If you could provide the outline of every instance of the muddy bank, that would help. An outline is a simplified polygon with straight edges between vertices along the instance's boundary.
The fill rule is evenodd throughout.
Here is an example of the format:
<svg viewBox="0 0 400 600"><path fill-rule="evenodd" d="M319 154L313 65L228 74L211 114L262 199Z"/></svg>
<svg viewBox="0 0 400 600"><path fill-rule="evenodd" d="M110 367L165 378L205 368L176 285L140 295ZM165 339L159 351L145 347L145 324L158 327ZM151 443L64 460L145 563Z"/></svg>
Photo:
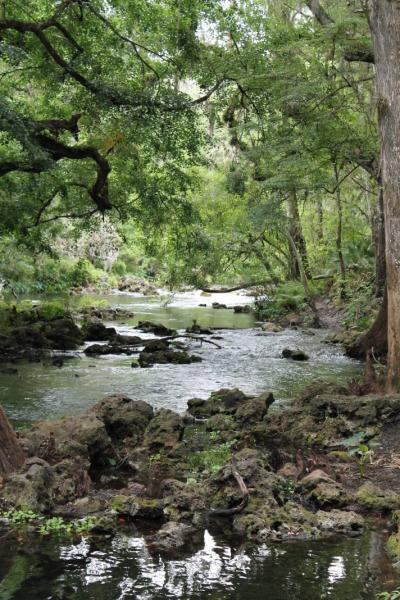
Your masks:
<svg viewBox="0 0 400 600"><path fill-rule="evenodd" d="M50 516L78 519L89 515L94 518L93 527L96 531L115 532L121 522L153 521L155 529L146 541L150 548L168 552L182 549L212 524L218 524L248 542L320 539L333 534L360 535L373 515L388 517L400 507L400 496L394 489L398 469L389 458L396 451L397 437L392 434L400 416L400 396L380 397L351 397L343 389L321 383L314 386L285 411L272 411L273 397L270 393L250 397L237 390L220 390L207 399L191 399L186 413L179 414L167 409L156 411L147 403L122 396L109 396L82 416L43 422L20 434L19 440L27 458L22 470L2 480L2 509L27 509Z"/></svg>

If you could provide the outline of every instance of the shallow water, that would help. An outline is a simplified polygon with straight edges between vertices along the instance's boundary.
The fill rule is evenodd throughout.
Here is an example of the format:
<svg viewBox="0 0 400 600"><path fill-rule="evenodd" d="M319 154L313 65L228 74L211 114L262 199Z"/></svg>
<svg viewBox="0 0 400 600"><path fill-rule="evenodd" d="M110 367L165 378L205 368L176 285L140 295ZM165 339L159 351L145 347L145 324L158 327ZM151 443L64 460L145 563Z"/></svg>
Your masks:
<svg viewBox="0 0 400 600"><path fill-rule="evenodd" d="M277 545L264 545L250 549L226 543L206 532L200 547L189 556L169 559L150 554L142 538L137 536L119 536L108 542L83 540L76 543L57 543L44 541L13 556L0 548L0 576L8 571L9 575L0 584L0 599L25 600L123 600L313 600L373 600L373 594L365 590L365 569L369 548L369 534L360 538L332 539L310 543L296 542ZM20 583L10 596L5 594L18 575Z"/></svg>
<svg viewBox="0 0 400 600"><path fill-rule="evenodd" d="M273 392L279 402L288 399L311 381L320 378L343 382L359 373L360 365L344 356L341 347L325 344L326 331L304 331L286 330L278 334L263 334L251 314L234 314L232 310L210 308L213 301L223 302L231 306L251 302L250 298L236 294L220 294L205 298L196 292L179 295L165 308L162 298L146 298L123 294L105 297L111 305L129 308L135 312L135 317L124 324L113 324L122 333L146 336L133 329L139 320L152 320L180 330L191 325L194 319L204 327L234 328L215 332L224 339L216 341L223 347L219 350L208 344L190 343L190 351L201 356L204 362L187 365L157 365L150 369L131 369L132 357L114 356L87 358L82 352L74 353L62 368L40 363L22 364L18 366L18 375L0 375L0 401L12 421L17 424L69 414L79 414L108 394L123 394L149 402L156 407L166 407L179 411L185 410L188 398L207 397L211 392L223 387L237 387L248 393ZM303 349L311 358L306 363L297 363L280 358L284 347ZM199 307L198 303L207 303L208 307Z"/></svg>

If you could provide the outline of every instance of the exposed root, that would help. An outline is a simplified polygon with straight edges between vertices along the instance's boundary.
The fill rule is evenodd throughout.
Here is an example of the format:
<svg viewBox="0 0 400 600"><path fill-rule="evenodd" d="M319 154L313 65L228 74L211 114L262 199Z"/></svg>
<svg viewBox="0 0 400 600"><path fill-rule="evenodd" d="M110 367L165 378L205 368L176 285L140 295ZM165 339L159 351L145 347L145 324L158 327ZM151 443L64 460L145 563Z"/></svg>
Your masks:
<svg viewBox="0 0 400 600"><path fill-rule="evenodd" d="M231 466L232 470L232 474L236 481L243 495L243 497L239 505L229 509L210 509L210 515L215 516L222 516L227 517L242 512L247 505L249 500L249 492L247 487L243 479L237 469L235 462L233 458Z"/></svg>

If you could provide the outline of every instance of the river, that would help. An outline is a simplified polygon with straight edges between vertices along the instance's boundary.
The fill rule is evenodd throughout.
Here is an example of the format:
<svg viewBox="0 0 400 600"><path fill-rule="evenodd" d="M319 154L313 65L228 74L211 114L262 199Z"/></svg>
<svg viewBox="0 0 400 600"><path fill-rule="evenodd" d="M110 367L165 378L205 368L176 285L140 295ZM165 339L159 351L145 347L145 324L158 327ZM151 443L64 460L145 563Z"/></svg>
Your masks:
<svg viewBox="0 0 400 600"><path fill-rule="evenodd" d="M358 538L337 538L315 542L303 542L247 547L223 536L221 532L206 532L191 554L183 557L165 558L148 552L141 532L133 529L108 540L76 540L32 539L24 548L10 539L0 539L0 600L167 600L171 599L192 600L370 600L374 596L364 590L364 578L370 545L370 532ZM136 316L125 323L116 324L119 332L127 334L138 333L133 328L139 320L148 319L179 330L191 325L194 319L204 327L222 328L217 334L221 350L206 344L191 344L191 351L201 356L204 361L188 365L157 365L150 369L131 369L132 357L116 356L89 358L82 351L75 353L61 368L48 364L20 364L16 375L0 374L0 402L15 425L20 425L37 420L82 412L108 394L120 393L149 402L157 408L166 407L181 411L185 410L187 400L193 397L206 397L213 391L222 387L237 387L248 393L273 392L279 405L288 401L304 386L317 378L345 382L360 372L360 365L344 356L341 347L325 343L327 331L286 330L278 334L263 333L251 314L234 314L233 310L212 308L212 302L223 302L230 306L249 303L250 299L240 294L202 296L197 292L189 292L168 299L146 298L123 294L106 297L108 304L133 310ZM280 358L284 347L303 349L311 358L306 363L296 363Z"/></svg>

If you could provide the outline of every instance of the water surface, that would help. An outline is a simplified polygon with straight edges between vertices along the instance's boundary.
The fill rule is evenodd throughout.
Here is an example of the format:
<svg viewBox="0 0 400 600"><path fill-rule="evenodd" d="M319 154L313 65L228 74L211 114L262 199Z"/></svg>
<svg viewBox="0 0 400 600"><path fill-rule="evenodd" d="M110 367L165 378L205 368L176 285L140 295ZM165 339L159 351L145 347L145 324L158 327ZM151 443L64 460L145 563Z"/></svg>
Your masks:
<svg viewBox="0 0 400 600"><path fill-rule="evenodd" d="M262 333L252 314L235 314L232 310L211 308L212 302L219 301L230 305L250 303L252 299L238 294L221 294L203 297L198 293L191 292L177 296L166 307L164 298L146 298L123 294L105 297L111 305L127 308L134 311L136 317L123 324L114 324L120 333L146 336L132 328L141 320L152 320L182 331L195 320L204 327L223 328L215 334L222 340L214 340L223 347L219 350L208 344L190 343L190 351L202 357L202 362L189 365L157 365L150 369L131 369L132 357L122 355L93 358L78 352L60 368L51 364L35 363L18 365L18 375L0 375L0 402L15 425L45 418L59 417L66 414L79 414L108 394L125 394L133 398L147 401L157 408L166 407L179 411L185 410L188 399L195 397L206 398L211 392L223 387L238 387L250 395L272 390L279 402L289 399L312 380L319 377L343 383L360 372L360 365L344 356L340 346L327 345L324 341L328 332L319 330L314 331L286 330L278 334ZM297 363L280 358L284 347L303 349L311 358L307 363ZM207 303L208 307L198 307L199 303Z"/></svg>

